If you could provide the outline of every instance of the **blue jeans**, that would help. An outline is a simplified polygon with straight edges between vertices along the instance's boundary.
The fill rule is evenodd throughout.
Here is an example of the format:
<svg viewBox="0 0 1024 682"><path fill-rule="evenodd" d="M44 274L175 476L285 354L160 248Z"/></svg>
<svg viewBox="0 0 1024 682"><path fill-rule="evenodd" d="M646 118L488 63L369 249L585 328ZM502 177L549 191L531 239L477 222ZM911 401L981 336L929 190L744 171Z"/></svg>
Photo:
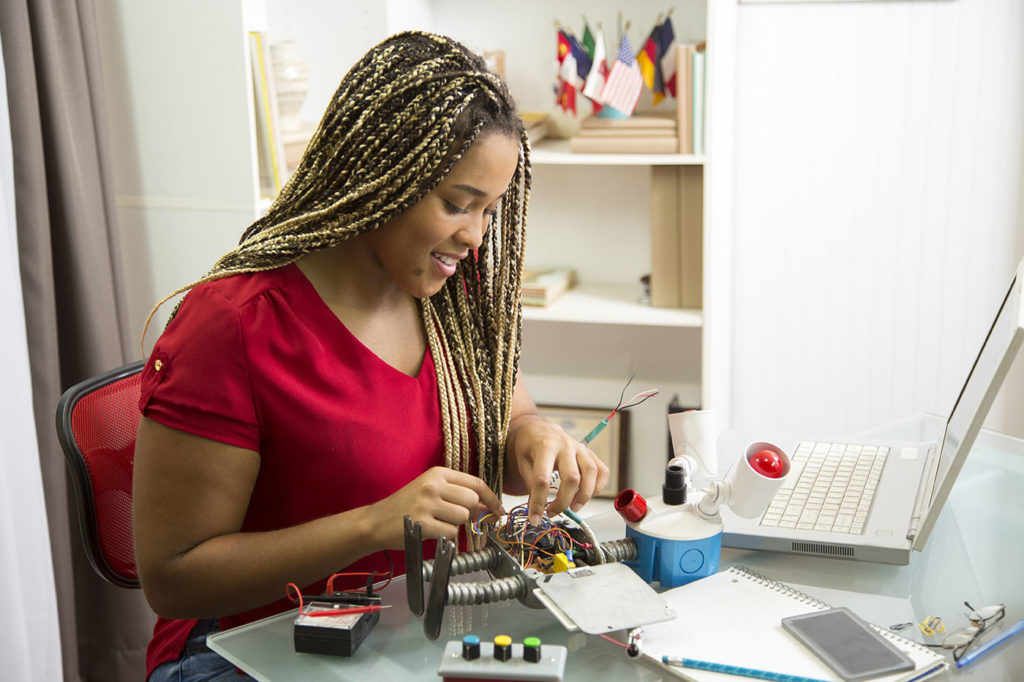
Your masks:
<svg viewBox="0 0 1024 682"><path fill-rule="evenodd" d="M154 669L149 678L149 682L243 682L254 679L240 671L231 663L209 648L206 644L207 635L219 631L219 625L216 619L200 620L190 633L181 656L177 660L164 662Z"/></svg>

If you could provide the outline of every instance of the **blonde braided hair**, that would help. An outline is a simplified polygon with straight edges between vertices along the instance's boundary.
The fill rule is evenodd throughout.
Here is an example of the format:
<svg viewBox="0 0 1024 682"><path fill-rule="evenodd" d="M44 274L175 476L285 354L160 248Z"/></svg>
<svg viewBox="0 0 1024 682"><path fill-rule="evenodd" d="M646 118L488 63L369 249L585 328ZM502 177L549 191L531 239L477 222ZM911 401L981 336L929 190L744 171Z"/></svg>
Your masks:
<svg viewBox="0 0 1024 682"><path fill-rule="evenodd" d="M520 139L519 160L507 191L479 249L464 260L438 293L420 301L421 313L436 368L447 466L464 471L470 470L472 446L477 450L477 473L494 491L501 491L504 451L521 342L521 308L519 299L526 220L531 180L528 141L509 91L500 78L488 70L484 60L450 38L422 32L403 32L382 41L357 62L343 79L295 171L263 217L245 229L238 246L220 258L205 276L160 300L146 321L147 328L156 310L168 300L200 284L225 277L283 267L309 252L327 248L375 229L413 206L442 181L481 133L500 132Z"/></svg>

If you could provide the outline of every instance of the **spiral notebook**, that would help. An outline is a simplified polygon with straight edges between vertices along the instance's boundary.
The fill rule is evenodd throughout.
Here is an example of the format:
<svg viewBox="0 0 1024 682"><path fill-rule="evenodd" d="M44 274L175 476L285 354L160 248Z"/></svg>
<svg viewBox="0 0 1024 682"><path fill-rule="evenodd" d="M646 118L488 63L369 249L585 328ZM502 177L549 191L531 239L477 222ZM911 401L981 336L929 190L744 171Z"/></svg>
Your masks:
<svg viewBox="0 0 1024 682"><path fill-rule="evenodd" d="M662 656L681 657L772 672L829 680L839 680L833 671L782 627L781 618L832 607L787 585L741 567L734 567L662 593L661 597L680 615L676 620L644 626L640 649L648 663L656 663L660 670L696 682L734 682L739 678L722 673L662 665ZM877 678L872 682L908 682L926 679L946 669L949 665L941 654L888 630L871 626L908 655L915 663L915 670Z"/></svg>

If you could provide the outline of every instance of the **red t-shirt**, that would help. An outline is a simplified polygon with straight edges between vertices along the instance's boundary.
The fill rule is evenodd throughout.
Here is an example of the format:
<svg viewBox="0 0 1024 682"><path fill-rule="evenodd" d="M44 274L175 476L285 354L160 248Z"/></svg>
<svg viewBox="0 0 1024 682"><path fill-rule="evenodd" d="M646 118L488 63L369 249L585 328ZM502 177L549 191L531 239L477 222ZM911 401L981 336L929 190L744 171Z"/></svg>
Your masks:
<svg viewBox="0 0 1024 682"><path fill-rule="evenodd" d="M400 489L428 468L444 464L444 448L434 363L428 347L418 377L411 377L385 363L346 329L294 263L272 271L230 277L198 286L187 295L173 321L160 336L143 371L140 407L144 416L179 430L260 453L260 469L241 531L277 530L375 502ZM159 664L179 657L194 620L159 619L147 652L147 676ZM293 608L281 585L282 600L252 611L219 619L225 629ZM338 570L387 572L388 565L381 552ZM402 552L389 552L398 573L405 564ZM322 582L302 588L304 594L320 594L326 585ZM345 588L359 585L352 580L338 583Z"/></svg>

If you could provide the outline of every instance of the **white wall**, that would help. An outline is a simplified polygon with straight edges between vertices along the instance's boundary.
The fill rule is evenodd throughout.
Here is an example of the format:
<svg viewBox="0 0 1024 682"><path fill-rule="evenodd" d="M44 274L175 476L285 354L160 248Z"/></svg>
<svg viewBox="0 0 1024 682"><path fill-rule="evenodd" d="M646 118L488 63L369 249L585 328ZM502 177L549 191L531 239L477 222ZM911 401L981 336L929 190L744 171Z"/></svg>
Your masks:
<svg viewBox="0 0 1024 682"><path fill-rule="evenodd" d="M234 246L243 230L254 219L258 202L257 178L254 173L255 146L251 83L246 76L248 61L241 3L192 0L175 4L149 0L106 0L95 5L106 96L116 195L129 299L130 324L140 334L149 309L163 296L203 275L217 258ZM174 305L165 305L147 337L152 343Z"/></svg>
<svg viewBox="0 0 1024 682"><path fill-rule="evenodd" d="M1017 0L936 0L903 2L740 5L736 24L734 252L733 424L745 427L809 429L845 433L924 411L948 413L1017 263L1024 255L1024 224L1021 207L1024 118L1024 4ZM1018 400L997 406L988 425L1020 433L1023 427L1020 359L1011 388Z"/></svg>

